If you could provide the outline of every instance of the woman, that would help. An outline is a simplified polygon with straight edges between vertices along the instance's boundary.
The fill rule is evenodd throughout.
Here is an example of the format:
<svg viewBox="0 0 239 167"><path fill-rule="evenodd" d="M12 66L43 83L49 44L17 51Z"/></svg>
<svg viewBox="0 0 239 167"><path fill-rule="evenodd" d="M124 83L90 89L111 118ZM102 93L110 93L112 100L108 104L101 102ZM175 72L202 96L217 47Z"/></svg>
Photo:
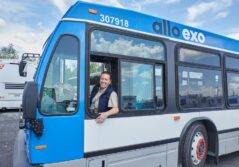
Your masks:
<svg viewBox="0 0 239 167"><path fill-rule="evenodd" d="M96 118L96 122L99 123L103 123L109 116L117 114L119 112L118 103L118 98L116 93L113 89L111 85L112 80L111 77L111 73L106 71L105 71L101 73L99 84L96 84L93 89L91 93L90 100L90 109L91 109L96 113L100 115Z"/></svg>

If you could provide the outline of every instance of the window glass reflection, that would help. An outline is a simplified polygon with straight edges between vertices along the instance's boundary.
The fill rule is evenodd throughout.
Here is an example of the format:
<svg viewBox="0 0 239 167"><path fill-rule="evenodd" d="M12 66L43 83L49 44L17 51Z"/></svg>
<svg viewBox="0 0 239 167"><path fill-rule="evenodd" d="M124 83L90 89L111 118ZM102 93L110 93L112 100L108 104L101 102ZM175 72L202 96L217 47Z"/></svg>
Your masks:
<svg viewBox="0 0 239 167"><path fill-rule="evenodd" d="M202 69L196 68L184 67L180 66L179 69L179 93L180 99L179 103L182 108L197 108L214 107L218 107L222 106L223 102L222 86L221 71Z"/></svg>
<svg viewBox="0 0 239 167"><path fill-rule="evenodd" d="M91 51L107 53L123 55L128 56L132 56L146 58L151 59L164 60L164 48L162 43L131 37L123 35L115 34L112 33L96 30L91 33Z"/></svg>
<svg viewBox="0 0 239 167"><path fill-rule="evenodd" d="M227 78L228 86L227 84L228 94L228 102L230 106L238 106L239 104L239 74L237 73L232 73L228 72L227 74Z"/></svg>
<svg viewBox="0 0 239 167"><path fill-rule="evenodd" d="M75 112L77 107L77 81L78 75L77 77L78 61L78 42L76 38L68 35L62 37L57 46L49 67L43 89L42 97L41 102L41 111L45 113L50 115L59 114L65 114Z"/></svg>
<svg viewBox="0 0 239 167"><path fill-rule="evenodd" d="M126 62L122 62L121 67L121 93L122 91L121 97L122 101L121 105L122 109L127 110L132 110L149 109L153 109L155 108L153 95L153 65L143 64L134 63Z"/></svg>
<svg viewBox="0 0 239 167"><path fill-rule="evenodd" d="M234 58L230 57L226 57L226 68L236 69L239 70L239 59Z"/></svg>
<svg viewBox="0 0 239 167"><path fill-rule="evenodd" d="M220 60L218 55L216 54L209 53L205 52L202 52L190 49L182 48L180 48L179 53L179 61L187 62L192 63L207 65L218 66L220 66Z"/></svg>
<svg viewBox="0 0 239 167"><path fill-rule="evenodd" d="M158 108L162 108L164 106L163 91L163 79L162 66L155 66L155 72L156 88L156 107Z"/></svg>

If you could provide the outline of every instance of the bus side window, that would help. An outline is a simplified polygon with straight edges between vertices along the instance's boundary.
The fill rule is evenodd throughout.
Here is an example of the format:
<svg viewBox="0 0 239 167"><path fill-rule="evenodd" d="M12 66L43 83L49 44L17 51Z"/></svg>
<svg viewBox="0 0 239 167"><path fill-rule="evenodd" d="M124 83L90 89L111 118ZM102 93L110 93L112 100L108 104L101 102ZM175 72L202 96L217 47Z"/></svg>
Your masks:
<svg viewBox="0 0 239 167"><path fill-rule="evenodd" d="M156 88L157 103L155 103L154 93L155 89L154 78L154 66L151 64L141 63L137 63L127 62L125 61L121 63L121 107L122 109L127 111L132 110L150 110L148 109L154 110L156 105L158 109L163 107L162 80L162 71L161 66L156 66L156 80L157 78L156 85L157 83Z"/></svg>
<svg viewBox="0 0 239 167"><path fill-rule="evenodd" d="M41 111L45 114L51 115L60 114L67 114L75 112L77 107L78 95L77 89L78 85L78 65L79 45L78 41L74 36L65 35L60 38L52 58L47 72L42 94L41 105Z"/></svg>
<svg viewBox="0 0 239 167"><path fill-rule="evenodd" d="M226 56L225 61L226 68L227 82L227 101L229 106L232 107L238 107L239 105L239 59L236 57Z"/></svg>
<svg viewBox="0 0 239 167"><path fill-rule="evenodd" d="M180 65L178 67L178 72L179 104L182 109L187 109L210 108L219 108L223 106L223 98L222 77L220 65L220 59L218 54L209 52L201 51L193 49L187 48L179 48L178 55L178 61L180 61ZM190 64L190 66L187 65Z"/></svg>

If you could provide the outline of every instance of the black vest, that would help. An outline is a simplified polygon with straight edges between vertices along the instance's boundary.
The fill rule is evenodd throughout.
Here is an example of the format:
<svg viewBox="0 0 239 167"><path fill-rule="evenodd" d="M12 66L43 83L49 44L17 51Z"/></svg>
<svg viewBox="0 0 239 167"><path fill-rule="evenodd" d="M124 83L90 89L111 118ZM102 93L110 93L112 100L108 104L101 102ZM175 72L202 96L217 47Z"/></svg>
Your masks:
<svg viewBox="0 0 239 167"><path fill-rule="evenodd" d="M111 85L109 85L107 89L105 91L100 97L99 100L98 110L99 114L101 112L105 112L111 109L111 108L108 107L108 104L111 93L114 91ZM96 94L98 93L100 86L99 84L96 84L93 89L90 96L90 106L92 103L92 101Z"/></svg>

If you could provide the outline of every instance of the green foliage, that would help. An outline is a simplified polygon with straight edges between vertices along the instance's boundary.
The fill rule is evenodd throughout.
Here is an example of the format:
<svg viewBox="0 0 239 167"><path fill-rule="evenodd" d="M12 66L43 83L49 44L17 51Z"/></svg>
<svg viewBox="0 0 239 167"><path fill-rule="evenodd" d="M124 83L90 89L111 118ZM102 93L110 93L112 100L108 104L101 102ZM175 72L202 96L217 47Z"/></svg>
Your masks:
<svg viewBox="0 0 239 167"><path fill-rule="evenodd" d="M15 49L13 44L10 44L6 47L2 47L0 51L0 59L14 59L18 58L18 57L16 49Z"/></svg>
<svg viewBox="0 0 239 167"><path fill-rule="evenodd" d="M90 73L94 73L99 71L99 66L96 64L98 63L92 62L90 64Z"/></svg>

